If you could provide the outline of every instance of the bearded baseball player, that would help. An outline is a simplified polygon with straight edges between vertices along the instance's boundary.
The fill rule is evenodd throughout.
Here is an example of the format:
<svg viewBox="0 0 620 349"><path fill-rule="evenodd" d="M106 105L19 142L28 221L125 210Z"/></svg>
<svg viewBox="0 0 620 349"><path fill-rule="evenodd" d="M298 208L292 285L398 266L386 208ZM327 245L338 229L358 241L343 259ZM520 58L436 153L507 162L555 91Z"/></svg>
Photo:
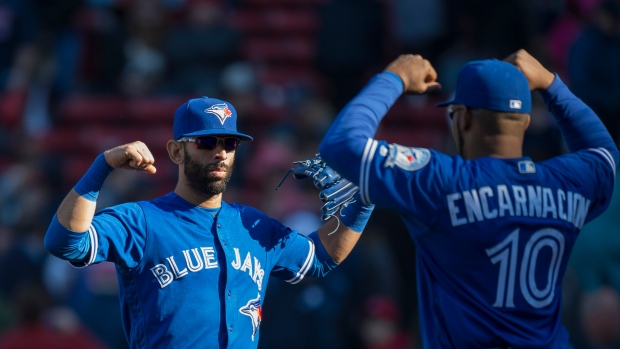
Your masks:
<svg viewBox="0 0 620 349"><path fill-rule="evenodd" d="M310 178L319 189L325 224L307 237L289 228L255 208L222 200L222 195L231 177L236 150L242 141L252 141L252 136L236 131L237 113L230 103L212 98L203 97L190 100L179 107L174 116L173 137L166 145L170 159L178 166L178 181L174 191L153 200L126 203L96 211L96 200L106 178L113 170L126 169L155 173L154 158L146 145L139 141L119 146L102 153L62 202L47 231L44 244L50 253L80 268L104 261L115 263L118 277L123 326L131 348L256 348L259 340L262 306L269 277L274 276L293 284L300 282L303 278L324 276L344 259L356 244L374 206L361 204L358 188L332 170L318 157L299 162L291 171L296 179Z"/></svg>
<svg viewBox="0 0 620 349"><path fill-rule="evenodd" d="M421 94L439 88L436 72L428 61L417 55L402 55L376 76L340 113L320 146L320 154L336 171L359 185L363 202L399 212L417 248L417 277L422 341L424 348L521 348L528 349L569 348L569 336L561 321L562 281L571 251L583 225L603 212L610 202L619 154L616 145L595 113L571 93L559 77L546 69L526 51L520 50L503 61L493 59L469 62L458 73L454 99L438 105L448 107L454 138L460 155L450 156L431 149L410 147L373 139L377 127L388 110L403 92ZM570 153L536 163L522 153L524 133L530 122L531 94L534 90L539 92L558 124Z"/></svg>

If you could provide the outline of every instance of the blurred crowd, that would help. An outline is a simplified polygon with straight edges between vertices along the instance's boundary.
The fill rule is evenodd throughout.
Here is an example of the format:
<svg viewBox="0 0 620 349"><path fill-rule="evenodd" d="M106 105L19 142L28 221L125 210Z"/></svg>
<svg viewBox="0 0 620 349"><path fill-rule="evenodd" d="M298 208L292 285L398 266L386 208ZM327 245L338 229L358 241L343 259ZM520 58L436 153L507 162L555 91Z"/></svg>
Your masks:
<svg viewBox="0 0 620 349"><path fill-rule="evenodd" d="M305 234L320 226L318 191L309 184L288 179L278 191L273 190L293 162L314 156L322 136L339 110L375 74L400 53L420 53L436 67L443 90L436 96L403 96L387 116L376 137L406 145L430 147L450 153L454 151L446 115L433 104L451 94L458 69L468 60L502 58L523 47L560 76L578 96L597 112L617 142L620 138L620 0L61 0L0 0L0 348L127 348L121 325L114 265L106 262L79 270L49 255L43 247L43 235L61 200L101 151L128 141L143 140L155 155L158 173L153 176L120 170L107 180L98 203L99 208L131 200L150 199L174 189L175 174L165 152L175 108L190 97L207 96L228 100L238 109L240 130L253 136L255 141L239 147L234 177L223 197L227 201L252 205ZM376 210L361 240L350 257L324 280L305 280L294 286L272 279L268 287L261 326L261 348L405 349L419 347L415 276L415 250L396 214ZM620 190L616 190L614 201L606 214L584 227L566 275L563 316L575 349L620 348ZM540 161L566 151L557 127L540 99L535 97L531 127L526 134L525 155Z"/></svg>

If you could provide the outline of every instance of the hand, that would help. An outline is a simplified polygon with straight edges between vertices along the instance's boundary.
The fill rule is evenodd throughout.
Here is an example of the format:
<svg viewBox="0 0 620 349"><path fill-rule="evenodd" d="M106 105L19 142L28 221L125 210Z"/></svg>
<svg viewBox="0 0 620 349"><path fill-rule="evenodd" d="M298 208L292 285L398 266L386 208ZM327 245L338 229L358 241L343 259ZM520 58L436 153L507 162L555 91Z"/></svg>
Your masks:
<svg viewBox="0 0 620 349"><path fill-rule="evenodd" d="M137 171L144 171L152 174L156 173L156 168L153 166L154 158L150 151L144 143L140 141L133 142L110 149L104 152L105 159L110 166L114 168L127 169L133 169Z"/></svg>
<svg viewBox="0 0 620 349"><path fill-rule="evenodd" d="M318 153L316 156L303 161L297 161L293 163L298 165L298 166L287 171L286 173L275 189L279 188L290 173L293 173L294 178L300 180L308 178L311 178L316 188L323 189L335 184L341 177L336 171L326 165Z"/></svg>
<svg viewBox="0 0 620 349"><path fill-rule="evenodd" d="M542 64L533 57L526 51L522 48L509 56L503 60L514 65L526 76L531 91L540 90L545 90L552 84L555 78L554 74L542 66Z"/></svg>
<svg viewBox="0 0 620 349"><path fill-rule="evenodd" d="M354 202L362 200L359 197L359 187L344 178L342 178L329 187L322 190L319 195L320 199L324 204L321 208L322 214L321 219L325 221L331 217L336 215L343 209Z"/></svg>
<svg viewBox="0 0 620 349"><path fill-rule="evenodd" d="M441 86L437 81L437 73L428 60L424 59L419 55L405 54L400 56L388 65L385 70L392 72L399 76L403 82L405 93L421 94L440 90Z"/></svg>

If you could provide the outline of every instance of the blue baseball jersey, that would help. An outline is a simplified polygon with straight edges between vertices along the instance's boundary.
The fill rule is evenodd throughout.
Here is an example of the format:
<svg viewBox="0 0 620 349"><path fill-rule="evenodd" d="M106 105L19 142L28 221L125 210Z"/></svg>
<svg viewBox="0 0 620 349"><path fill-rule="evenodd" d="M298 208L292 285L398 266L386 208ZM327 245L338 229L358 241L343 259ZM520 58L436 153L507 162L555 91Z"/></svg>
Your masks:
<svg viewBox="0 0 620 349"><path fill-rule="evenodd" d="M571 251L582 226L605 210L612 195L618 152L611 138L594 113L571 93L558 77L542 97L558 121L571 152L536 164L528 157L509 159L486 157L469 160L428 149L392 144L372 138L381 119L402 92L402 82L391 73L382 73L375 77L356 98L343 109L321 145L320 154L330 166L359 185L363 201L398 212L417 248L416 265L422 342L425 348L486 348L497 347L528 348L569 348L568 334L561 322L561 285Z"/></svg>
<svg viewBox="0 0 620 349"><path fill-rule="evenodd" d="M71 260L69 255L63 256L78 267L106 261L115 263L118 277L123 326L131 348L257 348L262 306L269 277L273 275L294 284L309 276L321 276L337 265L325 251L316 232L307 237L285 226L256 209L244 205L223 203L218 213L191 204L172 192L154 200L123 204L100 210L95 216L89 229L75 245L83 244L87 253L83 258ZM51 227L46 238L46 247L61 246L63 238ZM63 248L55 248L55 255L63 254Z"/></svg>

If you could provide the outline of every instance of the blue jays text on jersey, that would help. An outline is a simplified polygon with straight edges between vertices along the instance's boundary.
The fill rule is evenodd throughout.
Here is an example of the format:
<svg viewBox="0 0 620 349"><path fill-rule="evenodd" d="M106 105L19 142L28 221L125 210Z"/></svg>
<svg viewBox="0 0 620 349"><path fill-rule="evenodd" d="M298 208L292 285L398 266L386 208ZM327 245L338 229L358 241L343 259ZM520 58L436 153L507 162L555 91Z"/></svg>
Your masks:
<svg viewBox="0 0 620 349"><path fill-rule="evenodd" d="M66 234L54 234L54 229L47 230L46 247L54 247L55 253L69 259L75 266L84 266L105 261L115 262L117 271L123 324L131 348L257 348L262 314L261 306L270 275L281 278L290 283L296 283L309 276L322 276L337 265L325 250L315 232L306 237L251 207L223 202L219 212L194 206L172 192L155 200L124 204L100 210L95 216L87 234L76 233L76 240L68 244ZM81 250L81 256L69 258L71 246Z"/></svg>
<svg viewBox="0 0 620 349"><path fill-rule="evenodd" d="M571 93L557 76L551 86L541 94L548 108L557 120L570 153L536 163L527 157L508 159L485 157L469 160L427 149L392 144L372 138L381 120L403 91L402 81L394 73L380 73L342 110L322 142L319 151L324 160L342 175L359 185L363 202L398 212L416 245L416 266L422 340L424 348L487 348L491 347L538 348L569 348L568 334L561 322L561 285L570 253L582 226L605 210L611 198L619 152L607 131L593 111Z"/></svg>

